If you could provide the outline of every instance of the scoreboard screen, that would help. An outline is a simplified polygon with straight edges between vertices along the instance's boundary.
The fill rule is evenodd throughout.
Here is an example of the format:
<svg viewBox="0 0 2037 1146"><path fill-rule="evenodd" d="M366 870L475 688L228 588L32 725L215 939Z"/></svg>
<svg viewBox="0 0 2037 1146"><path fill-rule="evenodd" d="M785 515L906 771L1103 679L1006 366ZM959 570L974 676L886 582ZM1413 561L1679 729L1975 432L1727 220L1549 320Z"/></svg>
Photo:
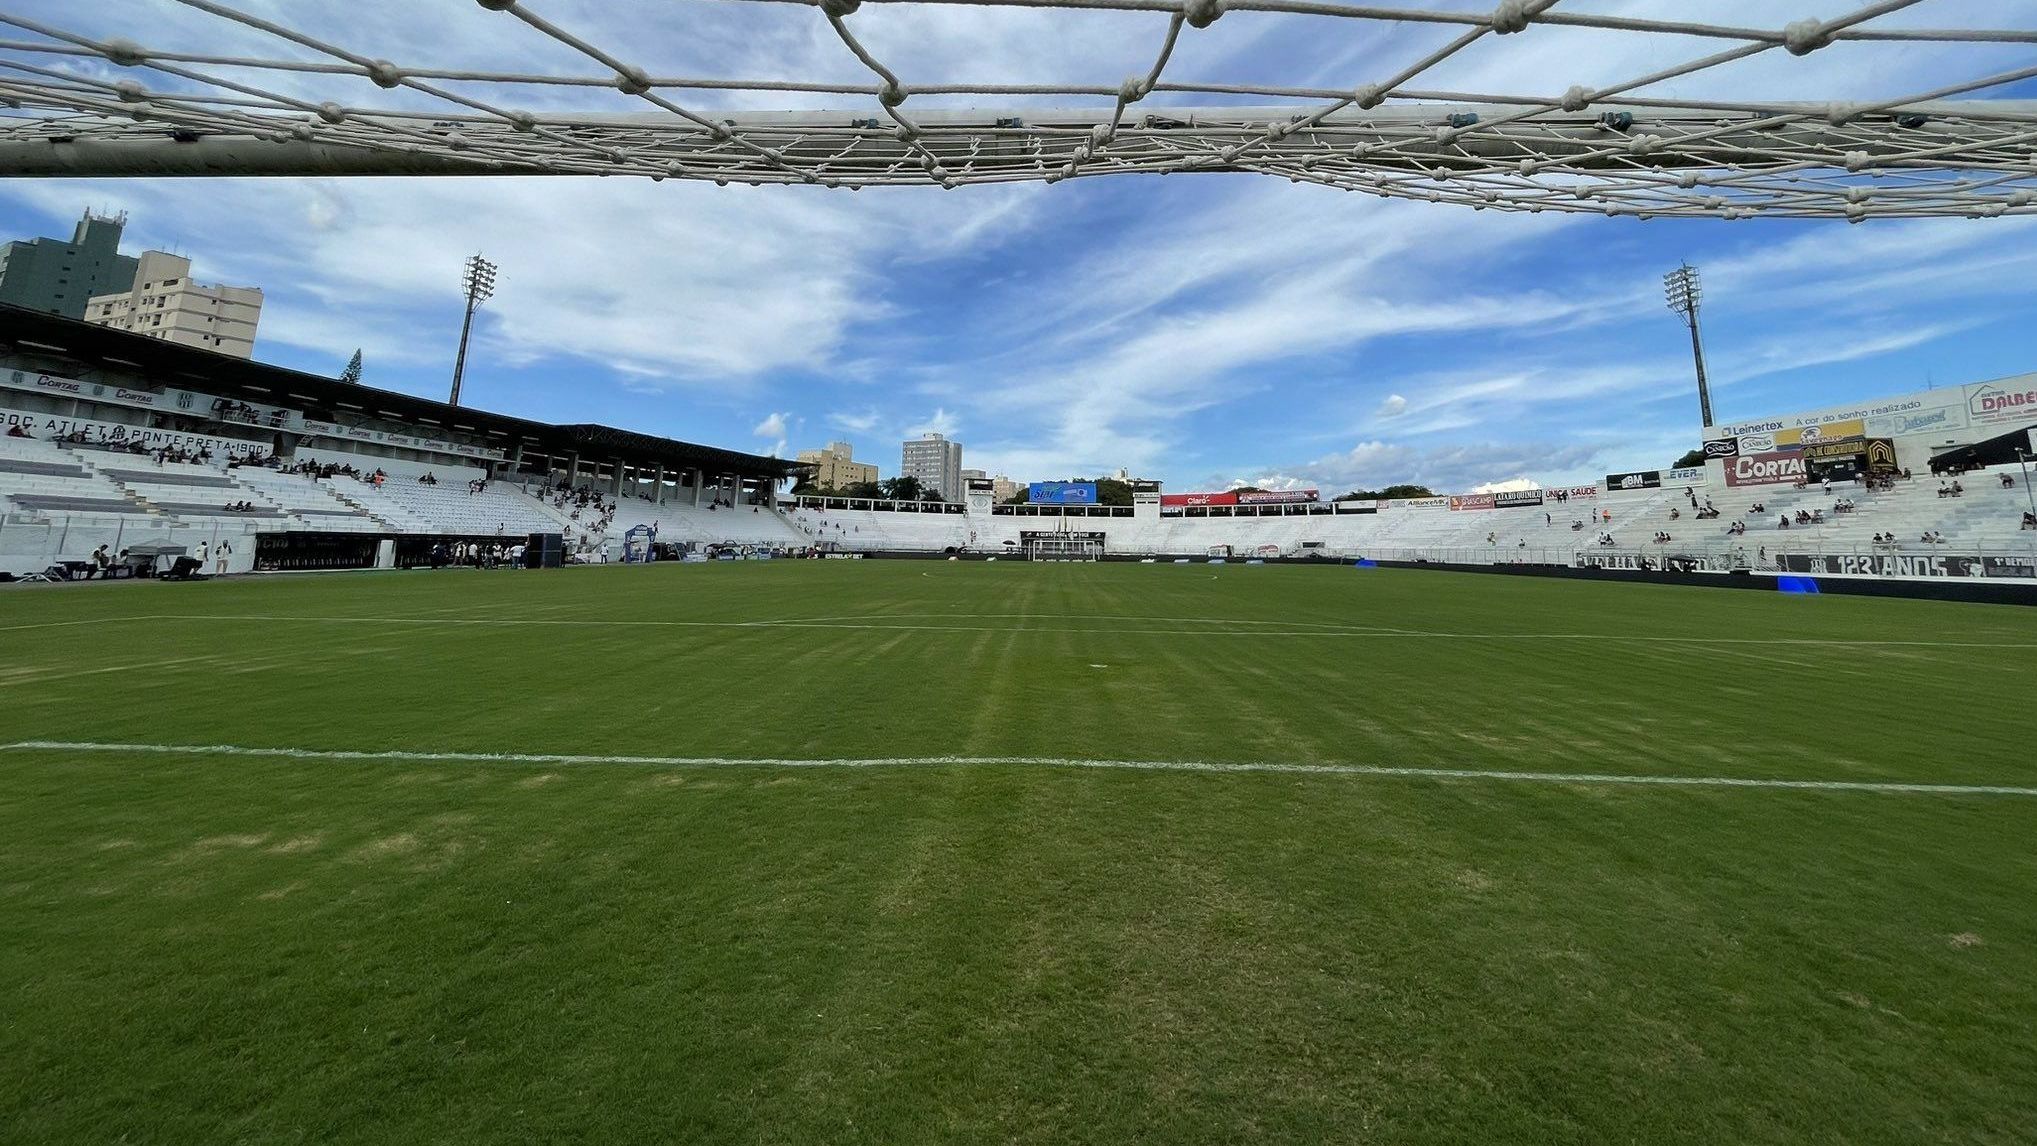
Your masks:
<svg viewBox="0 0 2037 1146"><path fill-rule="evenodd" d="M1092 482L1034 482L1029 485L1029 501L1034 504L1082 505L1097 505L1097 485Z"/></svg>

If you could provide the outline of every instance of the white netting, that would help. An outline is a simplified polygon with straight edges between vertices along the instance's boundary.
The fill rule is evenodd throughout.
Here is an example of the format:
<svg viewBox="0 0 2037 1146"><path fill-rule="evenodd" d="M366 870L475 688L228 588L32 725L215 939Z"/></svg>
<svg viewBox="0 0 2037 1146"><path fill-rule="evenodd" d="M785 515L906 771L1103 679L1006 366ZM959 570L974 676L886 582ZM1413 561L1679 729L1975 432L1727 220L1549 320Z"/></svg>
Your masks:
<svg viewBox="0 0 2037 1146"><path fill-rule="evenodd" d="M1762 28L1623 16L1542 0L1357 4L1271 0L719 0L808 21L860 75L840 78L657 75L632 56L638 42L609 28L605 38L545 17L546 0L415 0L433 32L408 38L410 59L372 55L330 4L287 22L212 0L163 0L160 8L205 21L233 52L149 44L136 5L65 4L43 19L0 12L0 106L0 174L605 174L844 187L1044 181L1118 173L1251 172L1388 196L1530 211L1585 211L1628 216L1990 216L2037 212L2037 103L2015 99L2037 78L2037 29L1961 26L1982 6L1966 0L1888 0ZM881 4L1147 22L1136 72L1119 82L969 83L904 76L859 35ZM1347 88L1199 77L1169 66L1221 20L1306 23L1313 41L1408 49L1383 66L1370 50ZM1743 94L1734 77L1752 61L1789 70L1841 51L1878 47L1932 54L1930 80L1850 98L1762 100ZM1540 35L1591 35L1590 47L1554 63L1591 76L1594 61L1639 59L1644 66L1601 83L1568 82L1567 75L1457 91L1436 77L1508 75L1506 67L1460 68L1465 59L1499 59ZM528 66L522 45L507 47L499 67L471 66L470 42L496 44L505 25L546 52L546 66ZM1939 17L1946 26L1891 21Z"/></svg>

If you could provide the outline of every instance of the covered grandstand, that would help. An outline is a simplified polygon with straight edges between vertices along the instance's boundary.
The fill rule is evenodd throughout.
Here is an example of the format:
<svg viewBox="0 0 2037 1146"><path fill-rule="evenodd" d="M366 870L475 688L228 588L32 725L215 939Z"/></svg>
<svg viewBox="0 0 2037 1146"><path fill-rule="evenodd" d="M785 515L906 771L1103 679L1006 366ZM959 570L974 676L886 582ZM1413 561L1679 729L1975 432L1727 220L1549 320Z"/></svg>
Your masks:
<svg viewBox="0 0 2037 1146"><path fill-rule="evenodd" d="M635 525L653 526L667 546L737 545L781 548L805 543L775 510L776 485L801 471L796 463L600 425L557 425L478 410L228 357L46 314L0 306L0 570L19 575L87 561L102 544L114 552L145 545L230 545L232 570L367 567L445 546L505 546L538 534L559 534L567 551L598 560L609 537Z"/></svg>

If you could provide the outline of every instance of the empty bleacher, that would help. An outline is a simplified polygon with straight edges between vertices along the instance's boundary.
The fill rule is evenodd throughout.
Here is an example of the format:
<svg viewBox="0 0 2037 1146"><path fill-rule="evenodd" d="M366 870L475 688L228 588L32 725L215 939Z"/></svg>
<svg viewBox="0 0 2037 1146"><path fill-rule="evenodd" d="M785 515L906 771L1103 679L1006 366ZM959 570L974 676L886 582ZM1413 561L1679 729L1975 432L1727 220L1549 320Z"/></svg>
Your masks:
<svg viewBox="0 0 2037 1146"><path fill-rule="evenodd" d="M626 496L617 503L617 509L606 536L619 540L629 529L641 525L655 527L659 543L725 544L752 545L776 548L804 547L812 543L808 536L771 507L747 505L721 506L697 506L672 500L661 503Z"/></svg>
<svg viewBox="0 0 2037 1146"><path fill-rule="evenodd" d="M476 536L518 536L541 532L564 532L560 520L513 486L493 482L474 494L465 479L455 482L443 480L434 485L420 483L414 478L389 478L380 486L340 476L325 482L338 495L385 520L396 532Z"/></svg>
<svg viewBox="0 0 2037 1146"><path fill-rule="evenodd" d="M10 512L33 515L67 515L91 518L113 516L148 516L151 509L96 471L91 464L54 444L28 439L0 438L0 491Z"/></svg>

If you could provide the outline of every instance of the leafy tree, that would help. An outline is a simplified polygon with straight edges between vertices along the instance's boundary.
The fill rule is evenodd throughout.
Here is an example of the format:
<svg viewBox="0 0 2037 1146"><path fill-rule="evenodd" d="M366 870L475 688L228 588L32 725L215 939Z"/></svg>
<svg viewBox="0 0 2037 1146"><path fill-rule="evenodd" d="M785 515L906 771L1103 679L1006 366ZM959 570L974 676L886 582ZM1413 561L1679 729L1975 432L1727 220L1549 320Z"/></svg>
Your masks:
<svg viewBox="0 0 2037 1146"><path fill-rule="evenodd" d="M1411 499L1437 496L1427 486L1412 484L1398 484L1386 487L1381 490L1355 490L1337 497L1335 501Z"/></svg>
<svg viewBox="0 0 2037 1146"><path fill-rule="evenodd" d="M902 475L878 483L882 498L899 501L919 501L924 490L918 478L909 475Z"/></svg>
<svg viewBox="0 0 2037 1146"><path fill-rule="evenodd" d="M875 482L857 482L852 483L840 490L836 496L848 498L869 499L877 499L883 496L879 484Z"/></svg>
<svg viewBox="0 0 2037 1146"><path fill-rule="evenodd" d="M1087 481L1093 481L1097 488L1097 504L1105 506L1133 506L1132 488L1128 483L1112 478L1099 477L1094 479L1077 479Z"/></svg>
<svg viewBox="0 0 2037 1146"><path fill-rule="evenodd" d="M361 382L363 371L363 358L362 351L357 348L354 352L349 362L339 377L341 383L357 384Z"/></svg>
<svg viewBox="0 0 2037 1146"><path fill-rule="evenodd" d="M1674 463L1673 468L1689 468L1703 465L1706 459L1702 449L1693 449L1686 453Z"/></svg>

